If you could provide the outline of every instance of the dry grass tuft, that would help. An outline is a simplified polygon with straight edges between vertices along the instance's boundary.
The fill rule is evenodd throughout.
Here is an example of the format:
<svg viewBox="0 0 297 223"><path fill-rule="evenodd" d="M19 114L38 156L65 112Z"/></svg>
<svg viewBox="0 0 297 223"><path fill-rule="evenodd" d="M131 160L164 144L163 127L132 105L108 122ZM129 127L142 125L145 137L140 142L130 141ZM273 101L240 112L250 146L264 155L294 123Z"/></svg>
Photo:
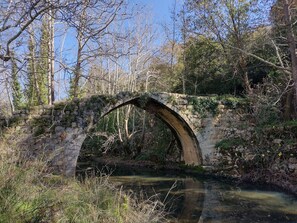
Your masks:
<svg viewBox="0 0 297 223"><path fill-rule="evenodd" d="M45 164L39 160L22 160L18 154L18 150L15 145L8 143L7 139L15 136L13 135L0 136L0 222L5 223L21 223L28 222L32 223L36 222L40 223L57 222L61 223L72 222L82 223L101 222L111 223L115 222L126 223L133 223L166 222L163 204L153 197L145 200L140 200L135 197L133 193L126 193L120 189L116 189L108 180L108 176L104 175L97 177L87 177L82 181L72 178L66 178L48 173Z"/></svg>

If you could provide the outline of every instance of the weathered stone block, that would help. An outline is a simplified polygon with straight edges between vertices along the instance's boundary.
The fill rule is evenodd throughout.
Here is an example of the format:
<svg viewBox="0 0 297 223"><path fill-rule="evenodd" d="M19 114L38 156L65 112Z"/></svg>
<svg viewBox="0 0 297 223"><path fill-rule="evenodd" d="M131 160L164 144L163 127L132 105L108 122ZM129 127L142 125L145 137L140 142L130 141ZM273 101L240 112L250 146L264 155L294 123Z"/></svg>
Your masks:
<svg viewBox="0 0 297 223"><path fill-rule="evenodd" d="M55 132L58 133L60 133L64 131L66 129L64 127L60 126L56 126L55 128Z"/></svg>

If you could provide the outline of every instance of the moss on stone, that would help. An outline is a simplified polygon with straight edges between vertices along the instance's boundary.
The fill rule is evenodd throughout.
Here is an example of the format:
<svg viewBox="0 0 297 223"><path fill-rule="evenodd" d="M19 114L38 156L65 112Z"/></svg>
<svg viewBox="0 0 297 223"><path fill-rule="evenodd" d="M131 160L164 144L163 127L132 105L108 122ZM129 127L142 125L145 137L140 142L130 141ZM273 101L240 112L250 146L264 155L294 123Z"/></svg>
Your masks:
<svg viewBox="0 0 297 223"><path fill-rule="evenodd" d="M216 143L215 147L218 148L222 149L223 150L228 150L241 145L245 145L246 143L243 139L236 137L234 138L232 138L224 139Z"/></svg>
<svg viewBox="0 0 297 223"><path fill-rule="evenodd" d="M12 127L17 125L21 123L24 119L23 117L17 116L13 116L9 119L8 123L8 127Z"/></svg>
<svg viewBox="0 0 297 223"><path fill-rule="evenodd" d="M71 114L66 114L68 115L64 115L61 119L60 124L64 126L65 127L67 127L72 126L70 125L74 122L76 122L76 116Z"/></svg>
<svg viewBox="0 0 297 223"><path fill-rule="evenodd" d="M34 130L33 136L34 135L36 137L37 137L44 134L46 132L46 128L43 126L37 126Z"/></svg>
<svg viewBox="0 0 297 223"><path fill-rule="evenodd" d="M189 97L187 98L189 106L190 105L194 105L193 106L194 111L198 113L202 116L204 116L209 112L214 115L217 113L218 106L219 104L218 100L214 97L203 97L205 98L197 97Z"/></svg>
<svg viewBox="0 0 297 223"><path fill-rule="evenodd" d="M250 103L248 99L246 98L239 97L235 97L230 95L225 95L221 96L218 96L217 98L221 103L222 104L228 108L233 109L239 108L243 108L249 106Z"/></svg>
<svg viewBox="0 0 297 223"><path fill-rule="evenodd" d="M166 99L168 100L167 103L169 103L173 105L177 105L177 101L176 100L177 98L173 95L168 95L170 96Z"/></svg>
<svg viewBox="0 0 297 223"><path fill-rule="evenodd" d="M148 102L150 98L148 94L146 93L142 95L138 98L138 101L140 108L145 108L147 103Z"/></svg>
<svg viewBox="0 0 297 223"><path fill-rule="evenodd" d="M32 120L30 124L34 127L37 126L50 126L52 123L52 121L50 117L44 117L40 116L42 117L35 118Z"/></svg>

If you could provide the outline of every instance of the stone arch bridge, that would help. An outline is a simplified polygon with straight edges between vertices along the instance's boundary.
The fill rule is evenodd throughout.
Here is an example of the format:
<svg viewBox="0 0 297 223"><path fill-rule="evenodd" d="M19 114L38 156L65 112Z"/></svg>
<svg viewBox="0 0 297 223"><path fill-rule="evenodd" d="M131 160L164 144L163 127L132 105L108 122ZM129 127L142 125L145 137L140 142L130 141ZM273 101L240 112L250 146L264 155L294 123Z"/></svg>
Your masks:
<svg viewBox="0 0 297 223"><path fill-rule="evenodd" d="M78 158L82 144L87 136L88 132L94 128L99 120L110 112L120 107L130 104L134 105L154 114L164 121L172 130L175 134L181 145L183 150L183 158L186 164L191 165L210 165L214 152L215 143L224 137L224 132L236 118L236 105L231 101L225 100L220 100L215 96L193 96L169 93L139 93L123 92L113 96L105 95L94 95L88 98L76 99L66 102L61 102L57 103L52 106L41 106L35 107L30 110L17 111L10 119L0 119L0 131L4 131L6 128L13 127L20 132L20 142L22 147L28 147L27 152L31 155L36 156L43 155L55 170L69 176L74 175Z"/></svg>

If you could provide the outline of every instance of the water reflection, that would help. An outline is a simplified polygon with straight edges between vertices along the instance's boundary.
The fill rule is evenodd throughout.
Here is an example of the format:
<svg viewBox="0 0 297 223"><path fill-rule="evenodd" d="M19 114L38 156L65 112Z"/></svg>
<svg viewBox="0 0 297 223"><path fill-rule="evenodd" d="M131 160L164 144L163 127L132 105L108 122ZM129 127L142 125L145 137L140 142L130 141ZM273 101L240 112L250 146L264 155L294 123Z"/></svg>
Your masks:
<svg viewBox="0 0 297 223"><path fill-rule="evenodd" d="M265 223L297 223L297 198L283 193L261 189L251 186L239 187L211 179L205 179L171 174L167 172L151 172L142 170L134 171L129 171L119 168L118 171L114 171L110 178L115 184L127 190L131 190L139 195L144 195L144 199L153 196L158 196L158 199L166 204L166 209L172 219L171 223L252 223L256 222Z"/></svg>
<svg viewBox="0 0 297 223"><path fill-rule="evenodd" d="M162 177L157 177L145 176L133 175L135 176L111 176L110 178L114 183L125 187L123 189L130 190L130 189L138 193L144 194L148 197L156 195L166 206L167 212L171 213L172 217L179 219L180 220L171 222L178 222L197 223L203 209L204 198L205 194L204 186L203 182L198 181L191 178Z"/></svg>
<svg viewBox="0 0 297 223"><path fill-rule="evenodd" d="M139 193L145 193L148 197L157 194L160 200L165 202L167 209L176 220L172 220L172 222L185 223L249 223L253 222L270 223L297 223L297 200L292 196L277 192L270 191L256 190L255 188L243 189L214 180L201 180L194 178L167 177L135 176L131 175L129 176L111 176L111 180L119 185L123 185L125 189L131 189Z"/></svg>

